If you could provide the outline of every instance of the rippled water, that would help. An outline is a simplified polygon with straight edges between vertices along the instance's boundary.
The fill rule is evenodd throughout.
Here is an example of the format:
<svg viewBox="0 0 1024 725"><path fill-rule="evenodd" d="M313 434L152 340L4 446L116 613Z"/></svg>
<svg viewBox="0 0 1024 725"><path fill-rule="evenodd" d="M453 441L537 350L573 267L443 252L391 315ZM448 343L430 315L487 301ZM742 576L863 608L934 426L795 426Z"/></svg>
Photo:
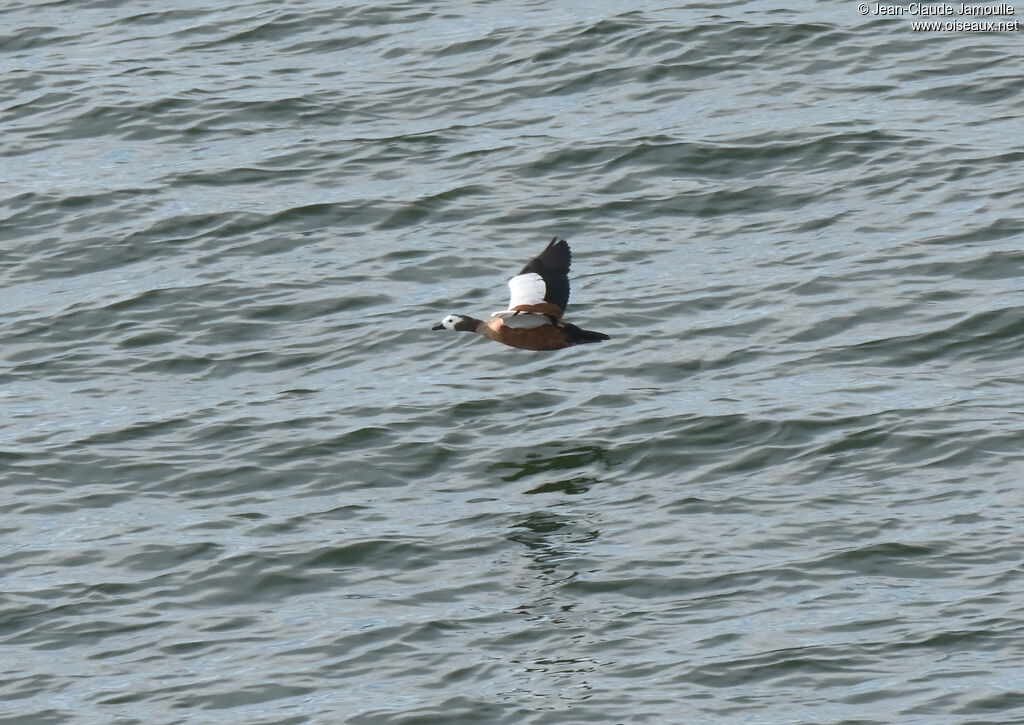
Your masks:
<svg viewBox="0 0 1024 725"><path fill-rule="evenodd" d="M853 2L715 2L658 9L620 3L391 3L370 8L323 2L14 2L0 10L2 169L0 176L0 396L0 723L1018 723L1024 720L1024 571L1021 563L1024 478L1024 248L1021 47L1019 33L913 33L908 18L861 16ZM572 320L613 340L554 353L529 353L429 328L450 311L482 316L506 302L504 282L557 233L574 245Z"/></svg>

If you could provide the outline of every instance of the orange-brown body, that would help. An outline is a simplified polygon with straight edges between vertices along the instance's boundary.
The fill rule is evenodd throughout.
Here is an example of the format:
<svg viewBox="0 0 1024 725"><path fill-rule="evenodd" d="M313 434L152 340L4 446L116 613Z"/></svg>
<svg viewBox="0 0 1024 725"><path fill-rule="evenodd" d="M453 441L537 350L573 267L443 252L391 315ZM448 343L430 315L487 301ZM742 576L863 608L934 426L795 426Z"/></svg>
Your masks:
<svg viewBox="0 0 1024 725"><path fill-rule="evenodd" d="M493 318L486 322L481 321L477 328L477 332L487 338L515 348L538 351L548 351L562 349L572 345L564 328L560 325L550 324L532 328L516 328L505 326L503 318Z"/></svg>

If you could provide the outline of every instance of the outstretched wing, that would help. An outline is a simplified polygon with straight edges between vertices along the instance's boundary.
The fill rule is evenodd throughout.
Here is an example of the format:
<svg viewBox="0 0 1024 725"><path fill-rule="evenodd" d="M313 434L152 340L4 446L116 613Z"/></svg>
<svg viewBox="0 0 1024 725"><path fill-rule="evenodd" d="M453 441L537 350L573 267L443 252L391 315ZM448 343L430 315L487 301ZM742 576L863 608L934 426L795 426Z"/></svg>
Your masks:
<svg viewBox="0 0 1024 725"><path fill-rule="evenodd" d="M556 237L552 240L544 251L526 265L519 274L509 281L510 296L509 311L514 310L518 307L540 305L547 303L557 306L563 313L568 304L570 289L568 274L571 262L571 252L567 242Z"/></svg>

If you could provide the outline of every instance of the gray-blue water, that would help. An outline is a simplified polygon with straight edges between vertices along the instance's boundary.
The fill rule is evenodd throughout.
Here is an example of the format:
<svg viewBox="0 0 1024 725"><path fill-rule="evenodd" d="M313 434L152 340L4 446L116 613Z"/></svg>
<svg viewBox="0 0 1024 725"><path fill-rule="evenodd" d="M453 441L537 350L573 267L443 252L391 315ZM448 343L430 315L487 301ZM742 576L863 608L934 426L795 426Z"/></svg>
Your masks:
<svg viewBox="0 0 1024 725"><path fill-rule="evenodd" d="M1024 391L1020 382L1024 336L1024 49L1019 32L914 32L910 17L862 16L853 2L712 2L655 7L617 2L387 3L371 7L323 2L8 2L0 15L0 724L587 723L1017 724L1024 721ZM553 353L532 353L429 328L452 311L481 317L507 303L505 281L557 234L574 246L570 320L613 339Z"/></svg>

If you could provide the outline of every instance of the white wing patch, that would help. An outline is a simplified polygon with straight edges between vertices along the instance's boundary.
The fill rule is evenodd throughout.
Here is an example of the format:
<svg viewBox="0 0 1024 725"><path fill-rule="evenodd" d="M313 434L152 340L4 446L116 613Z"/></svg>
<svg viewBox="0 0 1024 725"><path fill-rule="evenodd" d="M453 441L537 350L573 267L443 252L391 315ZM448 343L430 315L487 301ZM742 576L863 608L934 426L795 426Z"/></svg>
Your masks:
<svg viewBox="0 0 1024 725"><path fill-rule="evenodd" d="M503 326L515 329L532 329L551 324L551 320L547 315L535 313L516 313L509 311L499 311L492 314L492 319L500 317L503 321Z"/></svg>
<svg viewBox="0 0 1024 725"><path fill-rule="evenodd" d="M546 285L542 277L536 273L519 274L508 281L510 293L509 311L520 305L531 305L543 303L546 292Z"/></svg>

